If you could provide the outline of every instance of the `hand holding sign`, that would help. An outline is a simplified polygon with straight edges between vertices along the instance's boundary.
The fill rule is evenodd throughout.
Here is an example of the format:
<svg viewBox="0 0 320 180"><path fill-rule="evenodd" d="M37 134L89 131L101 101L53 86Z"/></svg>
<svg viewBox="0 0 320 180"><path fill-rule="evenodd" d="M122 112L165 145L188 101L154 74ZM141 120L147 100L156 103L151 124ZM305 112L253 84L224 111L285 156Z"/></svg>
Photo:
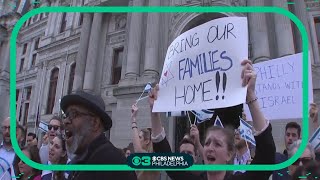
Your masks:
<svg viewBox="0 0 320 180"><path fill-rule="evenodd" d="M149 91L149 103L151 110L153 109L154 101L157 100L159 88L159 86L157 83L156 86Z"/></svg>
<svg viewBox="0 0 320 180"><path fill-rule="evenodd" d="M242 82L242 86L248 86L247 89L247 96L246 98L247 102L252 100L255 98L256 98L255 92L256 76L257 76L253 68L252 63L250 60L245 60L241 62L241 64L243 67L242 73L241 74Z"/></svg>

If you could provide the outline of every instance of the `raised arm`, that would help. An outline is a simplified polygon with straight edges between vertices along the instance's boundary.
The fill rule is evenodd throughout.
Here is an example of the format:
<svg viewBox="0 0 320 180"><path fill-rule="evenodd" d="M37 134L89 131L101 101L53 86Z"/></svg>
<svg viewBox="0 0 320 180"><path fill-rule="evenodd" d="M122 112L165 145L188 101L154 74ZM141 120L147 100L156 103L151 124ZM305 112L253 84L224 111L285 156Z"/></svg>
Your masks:
<svg viewBox="0 0 320 180"><path fill-rule="evenodd" d="M248 85L247 95L246 99L252 118L253 123L253 127L256 132L254 133L255 137L256 145L255 156L250 164L275 164L275 154L276 150L274 140L272 134L272 128L270 123L268 123L260 109L257 99L258 99L255 93L255 89L256 75L253 69L251 61L245 60L241 63L243 67L242 75L241 75L243 82L243 86ZM238 179L268 179L272 173L272 171L246 171L245 173L236 175L242 177Z"/></svg>
<svg viewBox="0 0 320 180"><path fill-rule="evenodd" d="M142 153L146 152L142 147L140 141L138 128L136 120L137 112L138 112L138 108L136 104L135 104L133 105L132 106L132 110L131 108L132 115L131 113L132 134L133 136L132 137L133 145L135 153Z"/></svg>
<svg viewBox="0 0 320 180"><path fill-rule="evenodd" d="M190 134L190 135L194 142L197 150L202 159L203 159L203 147L200 141L199 132L199 131L196 125L191 125Z"/></svg>
<svg viewBox="0 0 320 180"><path fill-rule="evenodd" d="M160 113L158 112L153 113L152 111L155 99L156 101L157 99L159 89L159 85L158 84L153 88L149 94L149 101L151 117L152 132L152 136L155 137L156 137L162 132L163 128L160 117Z"/></svg>
<svg viewBox="0 0 320 180"><path fill-rule="evenodd" d="M249 60L245 60L240 64L244 67L243 68L241 76L242 80L242 85L244 86L248 85L246 100L247 103L252 117L253 122L253 126L256 131L260 131L266 128L267 124L266 120L260 109L259 103L257 102L258 98L255 93L255 89L256 79L257 76L253 69L252 62Z"/></svg>
<svg viewBox="0 0 320 180"><path fill-rule="evenodd" d="M313 134L319 126L318 117L318 109L317 104L313 103L310 104L309 115L309 136L312 136Z"/></svg>

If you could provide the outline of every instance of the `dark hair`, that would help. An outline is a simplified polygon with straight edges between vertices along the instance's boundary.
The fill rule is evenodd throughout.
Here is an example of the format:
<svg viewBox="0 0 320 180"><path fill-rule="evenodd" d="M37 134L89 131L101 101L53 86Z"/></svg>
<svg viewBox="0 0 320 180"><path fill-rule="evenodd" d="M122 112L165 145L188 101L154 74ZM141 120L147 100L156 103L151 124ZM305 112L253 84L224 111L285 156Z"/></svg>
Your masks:
<svg viewBox="0 0 320 180"><path fill-rule="evenodd" d="M59 135L55 136L61 140L61 144L63 151L67 152L65 151L67 151L66 148L66 142L62 135L61 134L57 134ZM68 159L67 154L65 154L67 155L61 158L60 159L58 163L59 164L66 164Z"/></svg>
<svg viewBox="0 0 320 180"><path fill-rule="evenodd" d="M187 138L183 138L179 143L179 150L180 148L183 144L191 144L194 148L194 154L197 155L197 151L196 147L194 143L191 139Z"/></svg>
<svg viewBox="0 0 320 180"><path fill-rule="evenodd" d="M21 130L21 134L23 138L23 139L20 145L22 148L24 146L26 142L26 138L25 137L26 131L22 125L20 125L17 121L17 128Z"/></svg>
<svg viewBox="0 0 320 180"><path fill-rule="evenodd" d="M315 161L312 161L306 165L302 166L299 166L293 174L292 176L292 180L298 180L302 179L299 177L303 176L306 176L306 179L309 180L314 180L319 177L320 177L320 164Z"/></svg>
<svg viewBox="0 0 320 180"><path fill-rule="evenodd" d="M32 136L34 140L36 138L36 134L31 132L29 132L27 136Z"/></svg>
<svg viewBox="0 0 320 180"><path fill-rule="evenodd" d="M221 131L226 137L226 141L227 147L229 152L234 152L235 148L234 137L234 130L229 126L225 126L227 127L223 128L219 126L213 126L209 128L208 127L206 134L206 138L208 134L208 133L212 131Z"/></svg>
<svg viewBox="0 0 320 180"><path fill-rule="evenodd" d="M58 180L62 179L60 180L64 179L64 171L55 171L54 174L54 179ZM63 151L67 152L66 151L66 144L65 140L61 134L57 134L59 135L55 136L61 140L61 144ZM67 163L68 159L67 153L64 154L66 154L65 156L60 158L58 162L58 164L61 164L65 165Z"/></svg>
<svg viewBox="0 0 320 180"><path fill-rule="evenodd" d="M54 116L50 119L49 123L53 120L58 120L62 125L62 118L58 116Z"/></svg>
<svg viewBox="0 0 320 180"><path fill-rule="evenodd" d="M37 146L26 146L20 149L23 151L27 151L30 155L30 160L31 160L37 163L41 164L41 162L39 154L39 148L38 150ZM22 160L16 155L14 159L13 165L15 172L16 170L16 175L19 175L20 173L18 166L18 163ZM36 169L30 166L32 168L33 172L33 176L36 176L41 174L41 170Z"/></svg>
<svg viewBox="0 0 320 180"><path fill-rule="evenodd" d="M301 131L301 127L298 123L294 122L290 122L286 124L285 130L286 132L288 128L292 128L297 129L298 135L298 137L300 137Z"/></svg>

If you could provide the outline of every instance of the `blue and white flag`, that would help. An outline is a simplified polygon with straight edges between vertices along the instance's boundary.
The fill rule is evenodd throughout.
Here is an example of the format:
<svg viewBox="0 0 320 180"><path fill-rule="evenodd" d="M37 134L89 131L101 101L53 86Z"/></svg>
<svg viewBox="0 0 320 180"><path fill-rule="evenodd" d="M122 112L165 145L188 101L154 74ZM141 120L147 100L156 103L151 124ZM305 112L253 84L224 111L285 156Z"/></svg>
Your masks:
<svg viewBox="0 0 320 180"><path fill-rule="evenodd" d="M239 131L241 138L242 138L248 142L249 142L253 145L256 146L256 144L252 131L252 126L240 117L239 116L240 120L240 131Z"/></svg>
<svg viewBox="0 0 320 180"><path fill-rule="evenodd" d="M186 111L175 111L171 112L166 112L166 117L175 117L186 116Z"/></svg>
<svg viewBox="0 0 320 180"><path fill-rule="evenodd" d="M309 141L309 142L314 148L316 150L320 148L320 125L311 137Z"/></svg>
<svg viewBox="0 0 320 180"><path fill-rule="evenodd" d="M197 119L197 123L201 123L207 120L210 120L214 113L214 111L208 110L192 110L194 111L190 111L196 116Z"/></svg>
<svg viewBox="0 0 320 180"><path fill-rule="evenodd" d="M149 93L151 91L152 87L150 82L148 83L147 84L144 89L140 96L136 101L137 104L140 100L142 100L148 98L148 96L146 96L142 98L141 98L144 93L145 92Z"/></svg>
<svg viewBox="0 0 320 180"><path fill-rule="evenodd" d="M150 92L152 88L152 86L150 82L148 83L147 84L144 89L144 92Z"/></svg>
<svg viewBox="0 0 320 180"><path fill-rule="evenodd" d="M217 115L215 122L214 121L214 126L219 126L223 128L224 128L224 127L219 117Z"/></svg>

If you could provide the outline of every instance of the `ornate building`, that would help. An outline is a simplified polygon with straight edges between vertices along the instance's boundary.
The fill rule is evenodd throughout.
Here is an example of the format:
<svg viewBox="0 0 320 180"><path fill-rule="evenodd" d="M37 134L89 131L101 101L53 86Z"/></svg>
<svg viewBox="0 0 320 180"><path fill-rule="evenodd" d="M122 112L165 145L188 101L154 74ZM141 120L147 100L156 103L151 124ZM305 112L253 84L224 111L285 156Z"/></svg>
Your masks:
<svg viewBox="0 0 320 180"><path fill-rule="evenodd" d="M59 101L61 97L75 90L80 89L101 94L106 104L106 110L113 119L113 126L110 132L110 139L118 147L126 147L131 141L130 110L131 106L139 96L147 82L158 82L167 48L173 39L182 33L200 24L216 18L231 16L246 16L249 20L249 47L250 57L255 63L271 59L301 52L301 39L295 25L286 17L269 13L220 13L82 13L50 13L39 14L27 20L21 29L17 42L17 53L16 66L17 80L16 99L17 109L16 113L18 122L27 127L29 131L35 131L40 121L47 122L53 115L59 113ZM298 16L304 24L308 31L312 65L314 101L320 105L320 3L312 0L294 0L294 5L288 4L286 0L157 0L70 0L66 1L52 0L39 0L40 3L29 4L25 1L20 1L12 12L8 12L9 1L3 0L0 5L2 9L0 16L0 95L3 104L0 109L0 120L4 119L9 114L9 48L8 41L14 24L26 11L39 6L179 6L278 6L289 10ZM163 120L170 142L175 145L184 132L187 122L184 118L167 118L163 115ZM140 101L139 105L138 126L141 128L150 126L149 113L149 107L146 101ZM283 138L285 121L273 121L274 136L279 152L283 149Z"/></svg>

